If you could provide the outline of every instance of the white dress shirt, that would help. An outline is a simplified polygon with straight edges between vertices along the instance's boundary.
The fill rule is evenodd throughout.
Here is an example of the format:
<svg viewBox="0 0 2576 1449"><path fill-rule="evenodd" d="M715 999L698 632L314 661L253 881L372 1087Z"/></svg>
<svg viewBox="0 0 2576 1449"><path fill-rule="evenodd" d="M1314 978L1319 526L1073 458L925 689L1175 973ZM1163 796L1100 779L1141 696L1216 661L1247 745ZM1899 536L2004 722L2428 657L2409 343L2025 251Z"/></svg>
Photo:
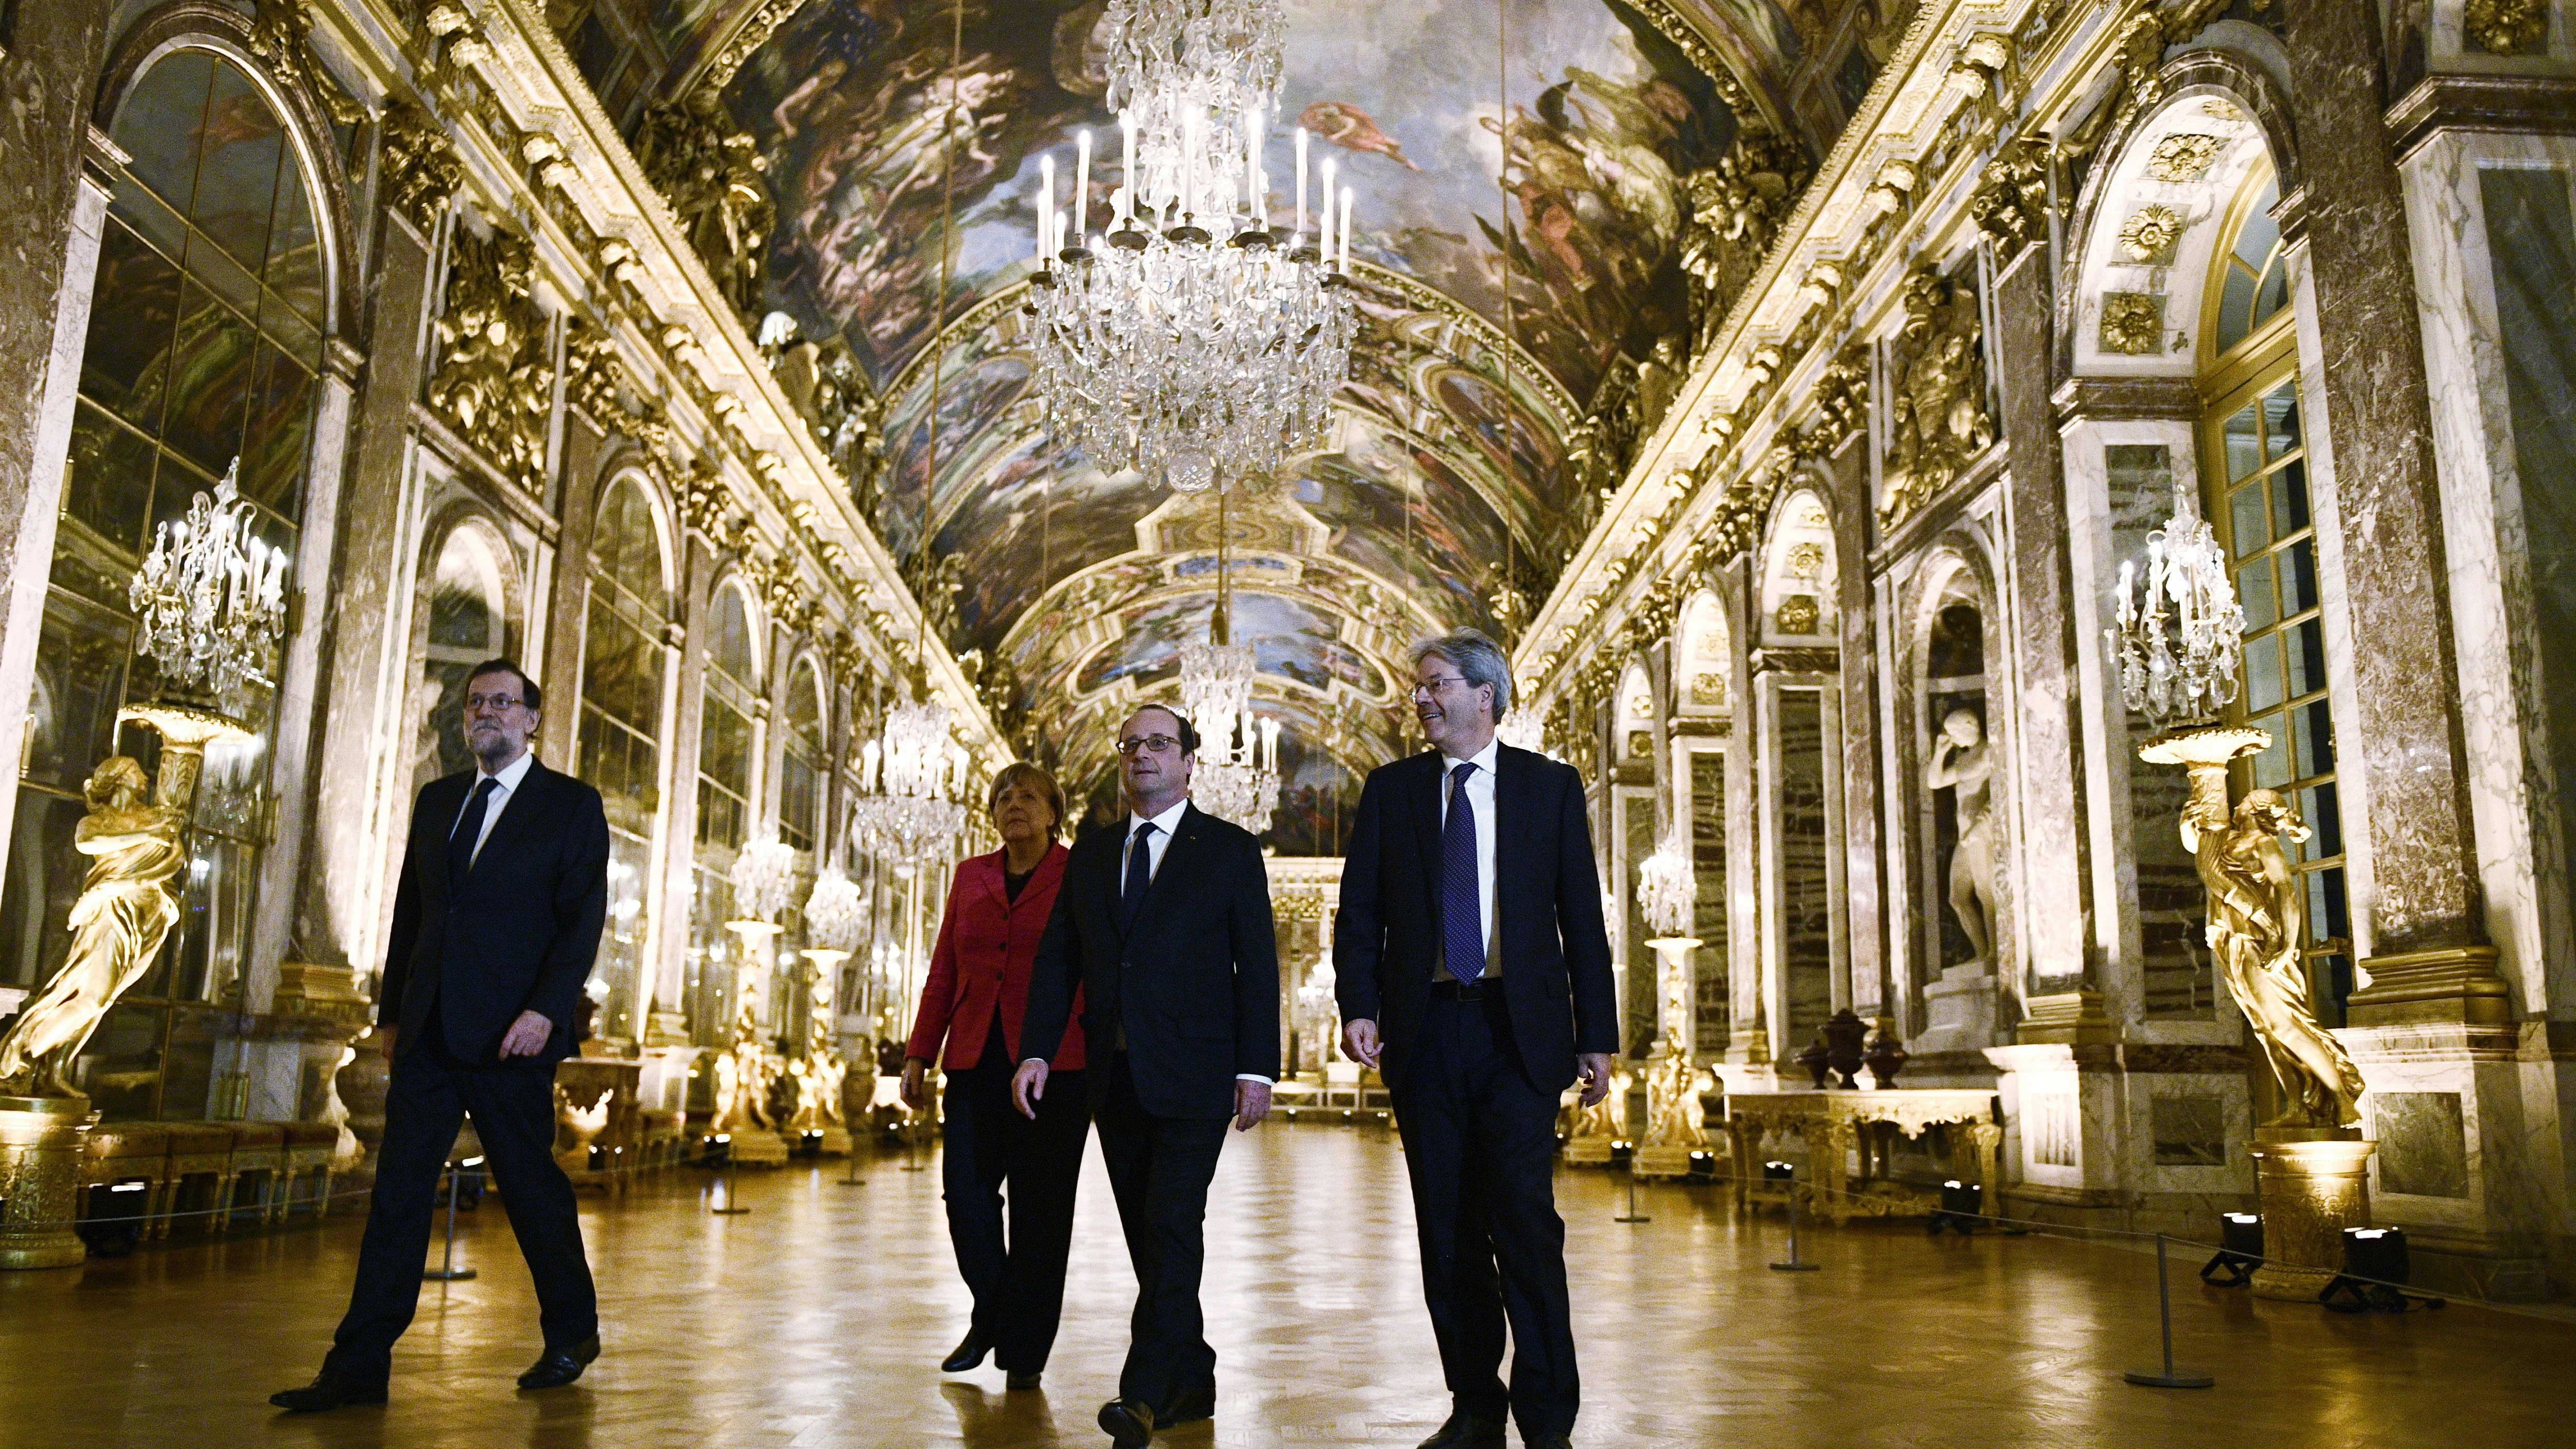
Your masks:
<svg viewBox="0 0 2576 1449"><path fill-rule="evenodd" d="M1474 817L1478 866L1478 916L1487 957L1487 972L1492 971L1496 917L1496 851L1495 772L1499 751L1499 741L1489 741L1480 752L1468 759L1476 767L1464 786ZM1441 825L1445 828L1450 799L1458 788L1457 771L1462 761L1445 753L1441 756L1443 773ZM1451 973L1464 980L1463 973Z"/></svg>
<svg viewBox="0 0 2576 1449"><path fill-rule="evenodd" d="M474 791L486 779L496 781L497 787L489 796L473 851L469 856L469 868L498 821L507 803L524 780L534 761L533 752L523 750L519 757L496 774L487 774L478 767L476 783L468 789L465 804L460 806L457 821L451 824L451 837L471 805Z"/></svg>
<svg viewBox="0 0 2576 1449"><path fill-rule="evenodd" d="M1119 877L1123 891L1127 872L1132 866L1133 854L1141 837L1148 854L1148 879L1158 874L1178 825L1189 807L1189 800L1185 796L1182 801L1159 815L1149 818L1131 812L1126 843L1122 851ZM1238 1074L1238 1079L1274 1085L1272 1078L1255 1074ZM1150 824L1155 828L1150 834L1141 834L1140 827ZM1124 1035L1122 1026L1119 1040L1123 1047Z"/></svg>

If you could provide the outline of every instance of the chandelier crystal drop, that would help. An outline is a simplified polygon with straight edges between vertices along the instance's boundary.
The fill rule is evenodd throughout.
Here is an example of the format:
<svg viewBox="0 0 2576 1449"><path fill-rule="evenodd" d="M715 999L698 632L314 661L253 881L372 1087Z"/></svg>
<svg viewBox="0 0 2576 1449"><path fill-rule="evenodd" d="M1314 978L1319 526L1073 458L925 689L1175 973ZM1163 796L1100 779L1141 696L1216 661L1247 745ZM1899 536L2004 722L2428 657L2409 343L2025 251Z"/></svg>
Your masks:
<svg viewBox="0 0 2576 1449"><path fill-rule="evenodd" d="M2164 526L2150 534L2143 598L2137 593L2134 561L2123 561L2117 591L2116 626L2105 631L2106 643L2117 661L2126 706L2161 725L2215 718L2238 694L2245 616L2232 585L2226 554L2207 521L2199 516L2187 484L2176 481L2174 513Z"/></svg>
<svg viewBox="0 0 2576 1449"><path fill-rule="evenodd" d="M1202 734L1198 762L1193 773L1191 798L1199 807L1258 835L1267 829L1279 801L1280 779L1277 767L1278 721L1257 718L1250 709L1256 660L1252 646L1220 643L1190 643L1182 645L1180 686L1183 711Z"/></svg>
<svg viewBox="0 0 2576 1449"><path fill-rule="evenodd" d="M793 902L799 863L799 852L772 834L747 843L738 854L729 875L736 908L748 920L770 922Z"/></svg>
<svg viewBox="0 0 2576 1449"><path fill-rule="evenodd" d="M160 524L152 550L129 582L129 604L139 623L139 645L157 664L165 682L178 688L205 688L231 713L238 715L253 686L266 685L284 629L286 552L253 536L256 507L237 493L238 457L212 492L197 491L184 518Z"/></svg>
<svg viewBox="0 0 2576 1449"><path fill-rule="evenodd" d="M853 802L851 830L857 849L892 862L908 862L948 852L966 823L966 808L960 800L968 763L965 752L950 742L950 710L938 703L920 702L898 705L889 715L882 739L866 743L861 754L860 796Z"/></svg>
<svg viewBox="0 0 2576 1449"><path fill-rule="evenodd" d="M1050 431L1106 471L1136 470L1187 493L1274 473L1292 454L1323 447L1333 394L1347 375L1358 316L1346 283L1351 190L1335 186L1335 162L1322 162L1320 205L1310 211L1309 135L1297 130L1294 228L1271 225L1271 179L1263 160L1281 69L1286 21L1278 0L1113 0L1104 18L1111 104L1120 109L1120 185L1112 192L1106 237L1090 231L1092 136L1080 133L1068 205L1058 206L1053 157L1041 158L1035 280L1027 311L1034 319L1035 378Z"/></svg>

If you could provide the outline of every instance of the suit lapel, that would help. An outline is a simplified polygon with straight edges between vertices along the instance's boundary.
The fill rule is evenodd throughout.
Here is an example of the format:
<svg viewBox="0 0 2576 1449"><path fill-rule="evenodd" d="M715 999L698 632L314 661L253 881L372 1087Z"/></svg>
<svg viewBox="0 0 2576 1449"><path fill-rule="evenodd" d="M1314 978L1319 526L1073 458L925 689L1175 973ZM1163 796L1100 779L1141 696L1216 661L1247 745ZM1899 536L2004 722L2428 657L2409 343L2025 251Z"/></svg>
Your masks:
<svg viewBox="0 0 2576 1449"><path fill-rule="evenodd" d="M1498 970L1510 959L1501 938L1508 899L1516 881L1539 878L1529 870L1525 854L1538 838L1534 818L1535 755L1504 744L1497 751L1495 789L1495 864L1494 943L1490 954Z"/></svg>
<svg viewBox="0 0 2576 1449"><path fill-rule="evenodd" d="M1165 850L1160 866L1154 871L1133 923L1127 930L1127 938L1131 939L1142 930L1157 910L1158 904L1174 894L1175 872L1188 870L1198 854L1198 836L1206 816L1193 804L1186 807ZM1123 897L1123 880L1121 876L1120 891Z"/></svg>
<svg viewBox="0 0 2576 1449"><path fill-rule="evenodd" d="M1419 857L1422 862L1432 908L1436 916L1441 890L1442 756L1435 750L1426 755L1414 757L1421 763L1414 769L1409 795L1417 836Z"/></svg>

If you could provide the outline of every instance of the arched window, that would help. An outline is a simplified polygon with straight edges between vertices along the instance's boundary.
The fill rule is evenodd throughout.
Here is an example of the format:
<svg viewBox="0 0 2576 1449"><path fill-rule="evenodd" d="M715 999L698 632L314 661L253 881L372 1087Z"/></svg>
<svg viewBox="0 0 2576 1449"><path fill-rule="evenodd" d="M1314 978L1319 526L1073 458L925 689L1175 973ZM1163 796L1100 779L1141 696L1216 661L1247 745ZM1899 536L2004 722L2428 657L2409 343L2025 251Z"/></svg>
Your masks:
<svg viewBox="0 0 2576 1449"><path fill-rule="evenodd" d="M611 481L601 501L592 536L591 586L586 615L578 740L579 774L601 791L611 831L608 916L597 972L611 987L598 1028L606 1036L634 1039L641 1031L636 1005L646 976L648 869L660 823L660 778L668 599L659 527L651 501L636 478L623 476Z"/></svg>
<svg viewBox="0 0 2576 1449"><path fill-rule="evenodd" d="M781 761L779 830L782 841L802 851L815 851L821 828L822 792L821 786L825 746L823 714L819 676L809 660L798 664L787 698L786 726Z"/></svg>
<svg viewBox="0 0 2576 1449"><path fill-rule="evenodd" d="M72 847L84 778L111 753L155 760L158 743L146 730L116 726L119 707L161 694L154 664L135 652L127 587L158 522L175 519L238 463L238 489L255 507L254 536L293 555L301 520L327 297L322 248L300 152L250 75L207 50L178 49L151 66L122 98L110 134L132 162L119 169L103 231L38 661L40 712L26 746L0 924L0 986L34 988L53 976L68 952L67 912L80 892L85 861ZM160 958L101 1024L75 1074L108 1118L236 1116L245 1078L217 1078L211 1054L171 1043L209 1040L214 1006L238 989L252 905L272 709L266 690L255 690L245 709L261 740L210 750L194 804L181 920Z"/></svg>
<svg viewBox="0 0 2576 1449"><path fill-rule="evenodd" d="M2281 271L2277 228L2267 213L2278 187L2266 170L2248 182L2229 218L2235 229L2214 267L2210 291L2220 293L2219 358L2202 381L2209 402L2201 430L2205 510L2234 564L2236 586L2246 617L2243 688L2231 712L2237 721L2269 732L2272 745L2237 766L2236 789L2275 788L2291 801L2312 833L2293 848L2293 866L2305 886L2309 963L2319 1005L2329 1025L2340 1024L2341 1002L2351 991L2350 924L2317 548L2287 285Z"/></svg>
<svg viewBox="0 0 2576 1449"><path fill-rule="evenodd" d="M729 877L737 851L746 841L752 820L757 752L754 702L759 696L758 666L748 601L739 585L727 582L712 594L704 653L705 662L696 789L696 877L691 923L692 960L699 979L690 999L700 1040L713 1041L729 1020L730 969L707 969L730 960L722 923L734 915Z"/></svg>

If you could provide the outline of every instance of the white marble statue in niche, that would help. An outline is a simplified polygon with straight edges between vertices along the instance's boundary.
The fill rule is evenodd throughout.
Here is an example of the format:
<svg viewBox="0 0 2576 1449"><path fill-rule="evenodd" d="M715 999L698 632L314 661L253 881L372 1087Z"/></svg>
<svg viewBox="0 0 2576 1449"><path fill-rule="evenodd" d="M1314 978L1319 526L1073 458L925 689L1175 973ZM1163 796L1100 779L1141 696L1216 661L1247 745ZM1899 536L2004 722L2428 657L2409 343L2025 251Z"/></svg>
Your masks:
<svg viewBox="0 0 2576 1449"><path fill-rule="evenodd" d="M1951 859L1947 902L1971 944L1976 962L1993 962L1993 926L1996 904L1991 796L1992 758L1978 717L1971 709L1952 709L1943 719L1925 778L1928 789L1953 789L1958 836Z"/></svg>

